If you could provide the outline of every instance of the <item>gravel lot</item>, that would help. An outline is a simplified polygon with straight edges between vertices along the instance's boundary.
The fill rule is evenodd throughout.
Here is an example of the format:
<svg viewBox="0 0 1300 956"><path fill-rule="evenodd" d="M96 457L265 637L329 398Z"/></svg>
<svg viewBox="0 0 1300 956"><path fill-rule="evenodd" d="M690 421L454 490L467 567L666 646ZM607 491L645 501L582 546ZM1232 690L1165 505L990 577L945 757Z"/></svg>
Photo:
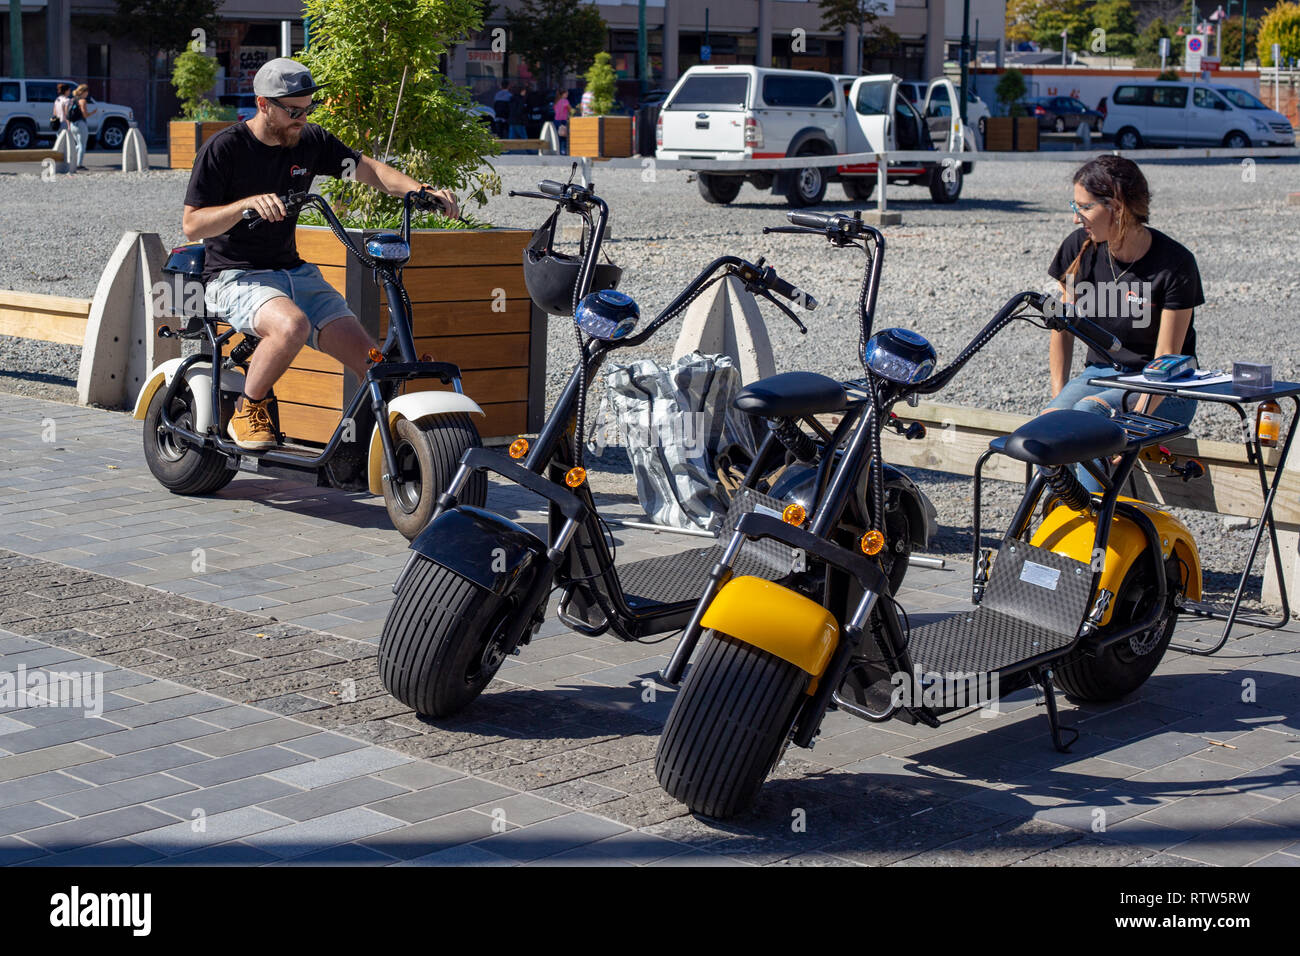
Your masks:
<svg viewBox="0 0 1300 956"><path fill-rule="evenodd" d="M890 188L890 207L903 214L903 224L886 230L888 245L877 317L878 327L901 324L927 335L943 360L951 357L1008 297L1023 288L1048 289L1046 265L1071 226L1069 209L1071 162L978 164L957 206L938 207L918 188ZM813 369L836 377L857 374L855 301L863 263L859 252L833 249L813 237L761 235L762 226L784 224L784 202L747 186L729 208L706 205L685 172L596 168L596 185L611 207L610 256L626 269L622 288L636 297L647 314L658 310L711 258L724 253L767 258L782 274L816 295L823 305L807 317L807 337L773 309L769 329L781 369ZM1294 316L1300 302L1300 206L1286 206L1286 193L1300 188L1295 162L1261 161L1246 169L1235 163L1144 163L1153 190L1152 223L1190 248L1198 258L1208 303L1196 316L1203 367L1227 366L1234 360L1271 361L1279 378L1300 375L1300 349ZM165 244L180 240L179 219L186 172L153 172L144 174L101 173L42 182L37 176L1 175L0 212L9 239L0 250L0 288L89 297L108 257L125 228L159 232ZM939 397L942 402L1030 413L1048 401L1047 333L1020 324L1004 333ZM75 382L78 349L0 338L0 387L28 391ZM958 553L969 541L969 483L928 479L927 484L949 530L935 546L939 553ZM1211 565L1245 553L1247 532L1226 532L1217 516L1189 515ZM532 228L550 211L542 202L495 197L480 214L497 225ZM548 353L548 394L554 398L574 358L571 325L564 319L552 324ZM1229 410L1205 408L1194 424L1195 435L1229 440L1235 417ZM561 170L501 166L505 188L523 189ZM677 327L669 326L639 354L666 361L673 349ZM1009 487L992 502L985 520L998 523L1012 501ZM610 449L602 459L614 484L624 484L618 450ZM839 187L831 185L824 210L850 210Z"/></svg>

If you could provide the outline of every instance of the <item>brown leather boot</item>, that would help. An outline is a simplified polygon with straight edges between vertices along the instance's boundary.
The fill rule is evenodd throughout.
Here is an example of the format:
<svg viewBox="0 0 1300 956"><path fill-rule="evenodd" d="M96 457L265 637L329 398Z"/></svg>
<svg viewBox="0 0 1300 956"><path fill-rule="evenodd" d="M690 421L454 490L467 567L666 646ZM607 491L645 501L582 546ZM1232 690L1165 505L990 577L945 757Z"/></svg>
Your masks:
<svg viewBox="0 0 1300 956"><path fill-rule="evenodd" d="M269 396L260 401L254 401L245 397L241 398L229 423L227 430L230 437L240 448L248 450L261 450L275 447L278 443L269 410Z"/></svg>

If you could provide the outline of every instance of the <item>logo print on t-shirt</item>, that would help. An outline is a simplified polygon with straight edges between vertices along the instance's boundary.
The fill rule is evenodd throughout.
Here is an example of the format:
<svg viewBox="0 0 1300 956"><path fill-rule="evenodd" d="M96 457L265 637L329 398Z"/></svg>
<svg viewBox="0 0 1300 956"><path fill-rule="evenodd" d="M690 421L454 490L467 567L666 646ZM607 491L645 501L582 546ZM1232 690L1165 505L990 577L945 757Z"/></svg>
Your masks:
<svg viewBox="0 0 1300 956"><path fill-rule="evenodd" d="M289 173L291 177L305 175L309 174L309 170L296 164L291 166Z"/></svg>

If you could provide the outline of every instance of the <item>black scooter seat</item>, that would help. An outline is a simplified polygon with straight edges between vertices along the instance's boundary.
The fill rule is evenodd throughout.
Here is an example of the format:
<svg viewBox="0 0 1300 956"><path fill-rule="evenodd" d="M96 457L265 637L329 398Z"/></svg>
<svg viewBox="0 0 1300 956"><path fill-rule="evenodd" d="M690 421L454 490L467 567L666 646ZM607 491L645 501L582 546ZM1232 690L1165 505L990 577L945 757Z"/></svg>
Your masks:
<svg viewBox="0 0 1300 956"><path fill-rule="evenodd" d="M843 410L847 404L847 394L840 383L826 376L808 372L787 372L764 378L741 390L734 401L734 407L747 414L770 418L783 418Z"/></svg>
<svg viewBox="0 0 1300 956"><path fill-rule="evenodd" d="M1046 413L1030 420L1010 434L990 442L990 447L1013 458L1036 465L1051 466L1071 464L1118 454L1127 446L1127 435L1124 429L1112 421L1096 414L1070 409Z"/></svg>

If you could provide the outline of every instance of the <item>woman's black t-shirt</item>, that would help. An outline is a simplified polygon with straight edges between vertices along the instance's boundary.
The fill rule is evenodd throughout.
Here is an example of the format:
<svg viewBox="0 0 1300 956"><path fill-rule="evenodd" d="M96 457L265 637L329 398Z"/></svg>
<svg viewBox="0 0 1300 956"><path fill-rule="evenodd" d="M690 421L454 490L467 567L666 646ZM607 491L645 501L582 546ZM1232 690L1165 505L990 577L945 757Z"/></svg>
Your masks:
<svg viewBox="0 0 1300 956"><path fill-rule="evenodd" d="M1113 267L1104 243L1092 245L1084 254L1073 280L1073 298L1077 312L1117 336L1124 347L1149 361L1155 357L1162 310L1194 309L1205 302L1197 262L1189 250L1160 231L1148 227L1152 241L1147 253L1131 264L1115 260ZM1062 281L1087 238L1085 229L1079 228L1062 242L1048 270L1053 278ZM1193 314L1180 353L1196 355L1196 336ZM1106 357L1090 348L1087 357L1087 364L1109 364Z"/></svg>
<svg viewBox="0 0 1300 956"><path fill-rule="evenodd" d="M305 124L299 142L293 147L271 146L260 142L242 121L217 133L203 145L196 157L184 202L187 206L202 207L222 205L255 195L269 193L280 195L309 189L315 176L339 177L355 171L362 155L316 124ZM295 212L279 222L260 222L255 229L243 220L221 235L205 239L205 280L225 269L292 269L303 263L296 250L295 229L298 216Z"/></svg>

